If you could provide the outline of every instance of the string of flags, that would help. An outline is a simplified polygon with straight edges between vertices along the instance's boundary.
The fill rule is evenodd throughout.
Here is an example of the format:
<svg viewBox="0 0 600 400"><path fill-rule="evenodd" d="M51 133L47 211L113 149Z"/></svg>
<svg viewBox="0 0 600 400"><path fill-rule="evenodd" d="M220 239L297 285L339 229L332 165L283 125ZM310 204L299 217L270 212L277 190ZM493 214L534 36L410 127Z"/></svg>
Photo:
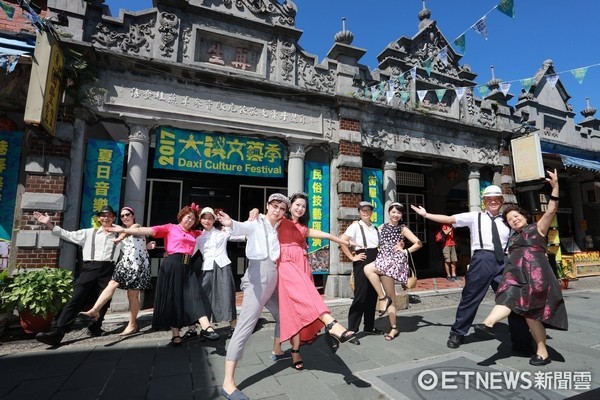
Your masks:
<svg viewBox="0 0 600 400"><path fill-rule="evenodd" d="M385 82L381 82L363 89L359 89L355 95L364 96L376 101L384 95L389 105L398 92L402 104L406 104L410 98L410 91L396 89L404 87L404 83L409 75L414 81L417 73L417 66L413 66L410 70L403 72ZM466 50L466 34L472 29L487 41L488 34L487 23L487 16L496 10L511 18L515 18L514 0L501 0L495 6L455 39L452 43L464 54ZM448 90L454 91L459 101L470 87L483 98L490 92L490 87L485 84L460 87L442 88L431 90L417 90L419 101L423 101L429 92L434 92L440 103ZM550 87L555 88L561 74L570 73L578 83L582 84L589 68L600 66L600 63L588 65L544 76ZM448 44L435 54L422 61L420 65L429 77L435 59L440 60L444 65L448 65ZM499 89L506 97L513 83L519 82L524 92L528 93L535 82L536 77L518 79L499 82Z"/></svg>

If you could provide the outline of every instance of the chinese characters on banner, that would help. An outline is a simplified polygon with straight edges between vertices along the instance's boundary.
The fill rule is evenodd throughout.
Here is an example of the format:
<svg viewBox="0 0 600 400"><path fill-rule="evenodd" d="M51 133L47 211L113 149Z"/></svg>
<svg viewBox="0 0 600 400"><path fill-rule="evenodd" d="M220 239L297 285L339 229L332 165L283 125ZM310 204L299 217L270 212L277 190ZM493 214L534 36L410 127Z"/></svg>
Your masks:
<svg viewBox="0 0 600 400"><path fill-rule="evenodd" d="M307 210L310 216L309 228L316 229L329 233L330 201L329 189L330 183L329 165L324 163L306 161L305 164L305 185L308 196L308 205ZM316 238L308 238L308 246L309 262L314 274L328 273L329 269L329 240L325 240Z"/></svg>
<svg viewBox="0 0 600 400"><path fill-rule="evenodd" d="M374 208L371 218L371 222L376 225L380 225L384 222L383 191L383 174L382 170L367 168L363 168L362 172L363 194L363 200L371 203Z"/></svg>
<svg viewBox="0 0 600 400"><path fill-rule="evenodd" d="M0 240L11 241L18 178L22 143L22 133L14 131L5 131L0 133Z"/></svg>
<svg viewBox="0 0 600 400"><path fill-rule="evenodd" d="M116 142L90 139L87 144L84 177L81 212L80 229L92 227L92 217L104 206L109 205L118 213L119 207L124 159L125 144Z"/></svg>
<svg viewBox="0 0 600 400"><path fill-rule="evenodd" d="M167 127L162 127L156 136L156 149L154 163L154 168L168 169L172 170L221 174L266 177L283 177L283 166L284 156L282 144L278 142L237 136L203 133Z"/></svg>

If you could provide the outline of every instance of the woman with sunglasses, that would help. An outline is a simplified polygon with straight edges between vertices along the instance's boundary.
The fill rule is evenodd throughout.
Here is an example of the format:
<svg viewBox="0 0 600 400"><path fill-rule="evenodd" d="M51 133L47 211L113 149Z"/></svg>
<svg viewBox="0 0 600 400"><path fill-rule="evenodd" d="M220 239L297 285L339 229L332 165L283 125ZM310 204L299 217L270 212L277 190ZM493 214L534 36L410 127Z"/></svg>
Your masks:
<svg viewBox="0 0 600 400"><path fill-rule="evenodd" d="M146 243L145 236L134 236L121 234L116 241L123 241L122 255L116 266L111 280L102 292L94 305L89 311L79 313L89 317L94 320L98 319L100 311L105 304L111 300L117 288L127 290L130 313L129 323L120 335L125 336L138 332L137 317L140 308L139 295L141 290L145 290L151 288L151 275L148 249L154 249L157 244L153 241ZM129 207L123 207L120 211L120 217L123 224L126 228L141 226L135 222L134 210Z"/></svg>

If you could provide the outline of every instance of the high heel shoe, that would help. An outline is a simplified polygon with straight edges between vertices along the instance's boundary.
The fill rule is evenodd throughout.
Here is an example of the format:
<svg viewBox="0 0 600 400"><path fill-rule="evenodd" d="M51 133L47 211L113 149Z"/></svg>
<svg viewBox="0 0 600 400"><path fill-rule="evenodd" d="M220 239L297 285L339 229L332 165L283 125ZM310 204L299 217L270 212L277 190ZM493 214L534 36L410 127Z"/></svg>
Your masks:
<svg viewBox="0 0 600 400"><path fill-rule="evenodd" d="M395 326L391 326L390 333L384 335L385 340L387 341L391 341L395 339L395 338L399 336L399 332L397 326L393 325ZM393 336L391 333L392 330L396 330L396 332Z"/></svg>
<svg viewBox="0 0 600 400"><path fill-rule="evenodd" d="M205 329L201 329L200 334L199 334L201 338L211 340L211 341L218 340L220 336L214 329L212 326L209 326ZM211 329L210 331L208 330Z"/></svg>
<svg viewBox="0 0 600 400"><path fill-rule="evenodd" d="M381 301L386 300L386 305L384 309L382 310L378 310L378 313L380 317L384 315L392 304L393 302L391 298L391 297L386 295L386 296L377 300Z"/></svg>
<svg viewBox="0 0 600 400"><path fill-rule="evenodd" d="M91 309L87 311L82 311L78 313L81 315L82 315L86 316L90 318L94 321L97 321L99 317L99 311L97 311L92 308L93 309Z"/></svg>
<svg viewBox="0 0 600 400"><path fill-rule="evenodd" d="M339 322L335 319L325 326L325 339L332 352L336 353L338 349L340 344L350 340L356 336L355 332L347 329L339 336L332 333L331 330L334 325Z"/></svg>
<svg viewBox="0 0 600 400"><path fill-rule="evenodd" d="M299 371L304 369L303 359L302 361L301 359L298 361L292 361L293 363L292 365L294 369L298 370ZM293 354L298 354L299 356L299 349L291 349L290 352L292 353L292 357L293 359Z"/></svg>
<svg viewBox="0 0 600 400"><path fill-rule="evenodd" d="M173 347L180 347L182 344L182 340L180 336L178 334L177 336L173 336L171 339L171 343Z"/></svg>

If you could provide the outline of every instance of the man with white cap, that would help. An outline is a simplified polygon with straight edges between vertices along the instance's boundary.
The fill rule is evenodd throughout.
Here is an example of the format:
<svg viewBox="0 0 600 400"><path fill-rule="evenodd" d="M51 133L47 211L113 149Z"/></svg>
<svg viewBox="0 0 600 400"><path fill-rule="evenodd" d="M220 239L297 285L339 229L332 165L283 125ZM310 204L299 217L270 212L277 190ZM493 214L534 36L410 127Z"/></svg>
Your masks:
<svg viewBox="0 0 600 400"><path fill-rule="evenodd" d="M507 261L505 251L510 233L510 229L502 220L500 211L504 201L501 188L495 185L490 185L483 191L483 200L485 211L473 211L449 216L438 214L430 214L421 206L410 205L414 211L425 218L443 224L451 224L455 227L469 227L472 257L469 268L465 277L465 285L463 289L460 302L456 312L456 319L451 328L447 344L448 348L459 348L475 317L479 306L486 294L489 286L495 291L498 285ZM509 322L513 351L528 354L533 351L532 338L524 319L513 313L509 317Z"/></svg>
<svg viewBox="0 0 600 400"><path fill-rule="evenodd" d="M220 212L218 216L219 221L226 227L231 227L233 235L246 236L247 240L246 249L246 256L249 260L248 267L241 281L241 288L243 292L243 300L235 330L232 336L227 349L224 381L219 393L225 398L235 400L250 399L236 387L234 375L237 362L242 358L244 347L251 335L264 307L272 314L276 322L274 336L279 338L279 306L277 294L277 269L276 262L280 255L280 246L277 231L279 223L290 206L290 202L286 195L275 193L268 198L266 215L259 214L258 218L252 221L240 222L232 220L226 213Z"/></svg>

